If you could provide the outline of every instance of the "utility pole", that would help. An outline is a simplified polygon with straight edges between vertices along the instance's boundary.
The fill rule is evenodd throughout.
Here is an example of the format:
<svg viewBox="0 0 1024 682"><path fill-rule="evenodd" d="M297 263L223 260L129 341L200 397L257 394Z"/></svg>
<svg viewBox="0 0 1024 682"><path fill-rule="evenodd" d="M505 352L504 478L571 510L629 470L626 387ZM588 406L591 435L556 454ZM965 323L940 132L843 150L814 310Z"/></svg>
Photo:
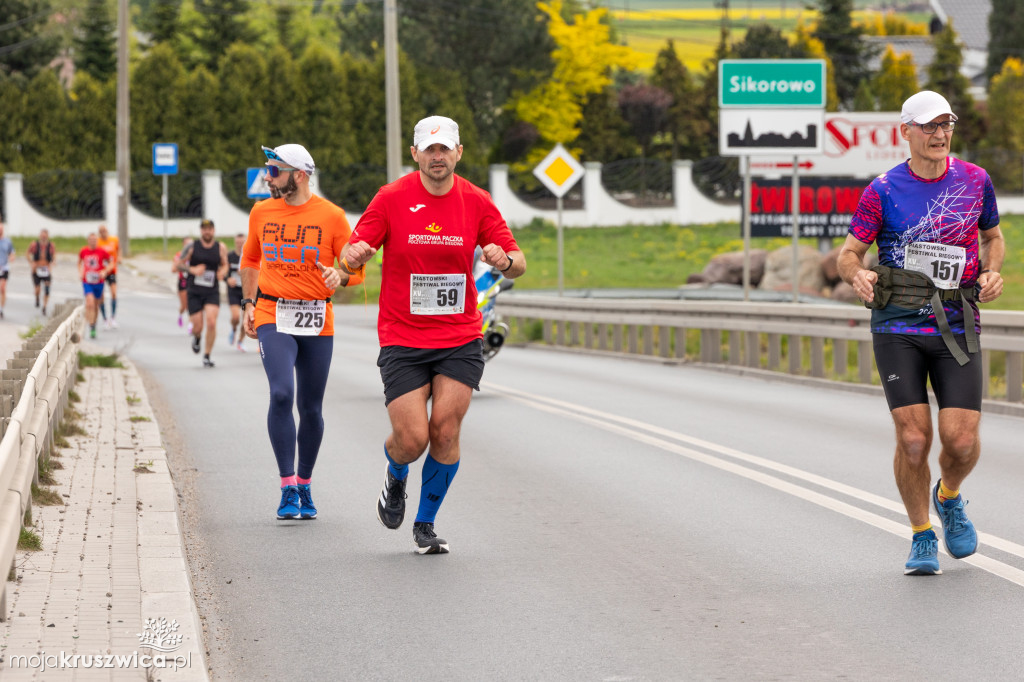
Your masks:
<svg viewBox="0 0 1024 682"><path fill-rule="evenodd" d="M384 16L385 76L386 96L386 152L387 182L392 182L400 178L402 165L401 140L401 129L397 21L397 0L384 0L383 6Z"/></svg>
<svg viewBox="0 0 1024 682"><path fill-rule="evenodd" d="M117 66L116 121L116 161L118 192L118 234L122 255L127 256L131 255L128 227L128 213L130 197L129 99L128 39L130 27L129 23L128 0L118 0L118 43Z"/></svg>

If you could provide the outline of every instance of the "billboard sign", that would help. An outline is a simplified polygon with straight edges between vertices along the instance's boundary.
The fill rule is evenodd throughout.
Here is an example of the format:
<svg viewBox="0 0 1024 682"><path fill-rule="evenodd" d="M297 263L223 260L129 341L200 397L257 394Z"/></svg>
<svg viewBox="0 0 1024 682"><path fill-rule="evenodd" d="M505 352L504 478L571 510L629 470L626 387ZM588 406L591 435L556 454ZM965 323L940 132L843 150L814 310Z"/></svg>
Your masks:
<svg viewBox="0 0 1024 682"><path fill-rule="evenodd" d="M842 177L803 177L799 186L800 237L846 238L851 218L869 181ZM792 182L790 178L770 179L754 177L751 183L751 197L744 203L750 212L751 237L792 237Z"/></svg>

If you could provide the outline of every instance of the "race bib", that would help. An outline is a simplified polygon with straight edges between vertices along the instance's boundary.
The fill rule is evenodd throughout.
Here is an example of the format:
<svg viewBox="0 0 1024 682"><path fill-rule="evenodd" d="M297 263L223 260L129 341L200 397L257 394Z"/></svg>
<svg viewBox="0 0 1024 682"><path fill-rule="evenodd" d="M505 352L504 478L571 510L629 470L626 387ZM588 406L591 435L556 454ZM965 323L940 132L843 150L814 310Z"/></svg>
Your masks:
<svg viewBox="0 0 1024 682"><path fill-rule="evenodd" d="M927 242L916 242L908 244L905 248L904 268L922 273L930 277L938 289L958 289L966 264L966 251L963 247Z"/></svg>
<svg viewBox="0 0 1024 682"><path fill-rule="evenodd" d="M313 300L298 300L278 299L276 306L276 321L277 331L297 336L319 336L324 328L326 313L326 303L323 299Z"/></svg>
<svg viewBox="0 0 1024 682"><path fill-rule="evenodd" d="M97 284L102 281L99 272L94 271L90 271L85 273L85 279L86 283L91 284Z"/></svg>
<svg viewBox="0 0 1024 682"><path fill-rule="evenodd" d="M410 309L411 314L432 315L442 315L459 314L464 312L465 302L466 276L464 272L457 274L411 274Z"/></svg>
<svg viewBox="0 0 1024 682"><path fill-rule="evenodd" d="M44 278L50 276L50 271L48 266L41 266L35 268L35 273L37 277Z"/></svg>
<svg viewBox="0 0 1024 682"><path fill-rule="evenodd" d="M194 276L194 281L195 285L205 287L213 287L216 283L216 272L214 271L206 270L202 275Z"/></svg>

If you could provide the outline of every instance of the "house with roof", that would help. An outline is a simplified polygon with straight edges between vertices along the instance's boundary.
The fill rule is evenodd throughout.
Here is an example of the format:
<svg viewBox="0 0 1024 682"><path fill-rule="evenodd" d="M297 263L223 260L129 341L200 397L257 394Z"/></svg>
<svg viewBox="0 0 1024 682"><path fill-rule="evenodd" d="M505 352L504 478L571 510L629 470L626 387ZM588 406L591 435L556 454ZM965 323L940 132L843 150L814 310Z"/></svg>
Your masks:
<svg viewBox="0 0 1024 682"><path fill-rule="evenodd" d="M988 21L992 8L991 0L929 0L933 15L930 25L930 33L935 34L951 22L962 44L963 63L960 70L971 83L970 92L977 102L986 99L987 83L985 76L989 37ZM931 36L867 36L865 40L879 46L877 57L872 58L871 68L876 71L880 68L881 56L889 44L897 54L911 53L917 71L919 84L923 86L927 78L927 69L934 59L935 52Z"/></svg>

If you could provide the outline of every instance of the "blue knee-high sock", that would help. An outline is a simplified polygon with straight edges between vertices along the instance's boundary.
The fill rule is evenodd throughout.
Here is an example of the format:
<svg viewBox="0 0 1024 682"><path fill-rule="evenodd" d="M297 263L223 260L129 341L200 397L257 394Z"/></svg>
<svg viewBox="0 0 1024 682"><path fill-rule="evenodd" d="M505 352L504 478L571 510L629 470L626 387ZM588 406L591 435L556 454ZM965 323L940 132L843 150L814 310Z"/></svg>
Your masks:
<svg viewBox="0 0 1024 682"><path fill-rule="evenodd" d="M117 307L117 299L112 297L111 302L111 317L116 317Z"/></svg>
<svg viewBox="0 0 1024 682"><path fill-rule="evenodd" d="M102 319L106 320L107 318L105 302L103 298L99 298L99 310L102 316Z"/></svg>
<svg viewBox="0 0 1024 682"><path fill-rule="evenodd" d="M391 457L385 445L384 450L385 455L389 463L389 470L394 478L401 480L405 480L407 477L409 468L407 464L397 464Z"/></svg>
<svg viewBox="0 0 1024 682"><path fill-rule="evenodd" d="M428 453L423 467L421 491L418 510L415 523L424 522L433 523L440 507L459 466L459 462L449 465L443 464L434 459Z"/></svg>

